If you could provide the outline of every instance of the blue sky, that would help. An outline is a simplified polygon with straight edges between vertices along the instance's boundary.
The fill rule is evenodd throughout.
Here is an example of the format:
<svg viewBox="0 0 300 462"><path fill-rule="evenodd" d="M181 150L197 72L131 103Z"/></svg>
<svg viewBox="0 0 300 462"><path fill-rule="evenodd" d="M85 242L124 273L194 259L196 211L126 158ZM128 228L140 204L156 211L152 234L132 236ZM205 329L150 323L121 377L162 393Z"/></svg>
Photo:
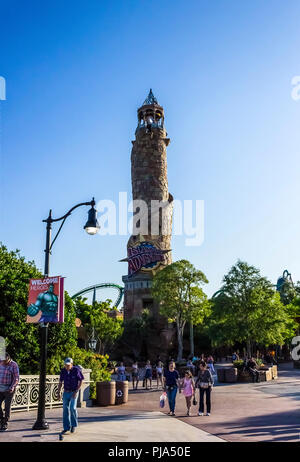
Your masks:
<svg viewBox="0 0 300 462"><path fill-rule="evenodd" d="M165 109L165 123L171 142L168 148L168 170L169 190L176 199L205 200L205 240L201 247L185 247L185 237L177 236L172 240L173 260L187 258L206 274L209 280L206 292L211 296L219 287L223 276L239 257L260 268L262 273L274 282L286 267L295 280L300 279L299 149L300 139L299 121L300 102L291 98L291 78L300 74L300 35L299 31L300 5L297 0L205 1L92 1L29 1L0 0L0 73L7 81L7 100L0 101L1 121L1 241L11 249L19 248L24 256L43 268L45 233L43 221L52 207L54 216L60 216L76 203L94 198L117 200L120 190L131 194L130 151L136 125L136 110L146 97L150 87ZM83 229L87 210L81 207L68 219L53 249L50 273L66 275L66 289L71 293L98 282L120 282L126 272L126 264L117 262L126 255L127 236L87 236Z"/></svg>

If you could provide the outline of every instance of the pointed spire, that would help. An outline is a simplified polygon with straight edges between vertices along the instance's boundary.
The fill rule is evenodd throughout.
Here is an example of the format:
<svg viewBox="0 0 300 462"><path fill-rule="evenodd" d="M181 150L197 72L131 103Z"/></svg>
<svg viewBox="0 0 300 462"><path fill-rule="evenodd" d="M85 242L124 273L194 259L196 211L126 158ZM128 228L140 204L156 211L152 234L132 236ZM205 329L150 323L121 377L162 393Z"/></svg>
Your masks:
<svg viewBox="0 0 300 462"><path fill-rule="evenodd" d="M152 89L150 89L149 93L145 101L144 100L143 107L144 105L159 104L152 91Z"/></svg>

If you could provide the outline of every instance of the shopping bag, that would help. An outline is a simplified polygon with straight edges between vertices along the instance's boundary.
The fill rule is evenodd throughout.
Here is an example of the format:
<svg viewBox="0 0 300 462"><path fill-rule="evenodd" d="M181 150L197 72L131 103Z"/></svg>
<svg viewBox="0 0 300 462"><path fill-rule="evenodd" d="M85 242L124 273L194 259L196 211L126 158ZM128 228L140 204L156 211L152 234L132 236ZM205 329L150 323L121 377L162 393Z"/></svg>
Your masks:
<svg viewBox="0 0 300 462"><path fill-rule="evenodd" d="M162 409L165 405L165 402L167 398L167 397L166 393L163 393L160 397L160 402L159 404Z"/></svg>

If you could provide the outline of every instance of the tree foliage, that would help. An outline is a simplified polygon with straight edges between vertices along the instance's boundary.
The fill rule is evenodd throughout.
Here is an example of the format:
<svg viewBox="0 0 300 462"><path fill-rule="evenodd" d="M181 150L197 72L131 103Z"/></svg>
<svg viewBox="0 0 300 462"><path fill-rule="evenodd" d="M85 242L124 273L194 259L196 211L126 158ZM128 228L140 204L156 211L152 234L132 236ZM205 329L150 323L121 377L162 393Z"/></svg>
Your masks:
<svg viewBox="0 0 300 462"><path fill-rule="evenodd" d="M117 308L111 306L111 300L107 300L103 302L95 302L91 305L87 304L85 299L78 298L75 302L76 315L81 319L82 323L85 328L87 337L90 337L95 334L98 346L97 351L103 353L122 335L123 329L123 321L116 316L118 312Z"/></svg>
<svg viewBox="0 0 300 462"><path fill-rule="evenodd" d="M209 304L206 296L201 287L203 284L208 282L204 273L194 267L191 263L186 260L180 260L169 265L155 275L153 279L152 293L154 297L160 304L160 314L164 316L171 322L175 322L177 327L178 349L178 360L182 360L183 346L183 336L184 328L187 322L194 324L201 324L209 312Z"/></svg>
<svg viewBox="0 0 300 462"><path fill-rule="evenodd" d="M280 299L280 294L274 290L272 283L262 276L257 268L239 260L223 278L223 285L218 296L212 299L212 314L209 321L209 333L213 346L232 345L236 342L245 342L250 355L253 342L267 346L277 344L282 344L293 336L296 326L289 305L285 306Z"/></svg>
<svg viewBox="0 0 300 462"><path fill-rule="evenodd" d="M42 273L38 270L33 262L26 262L24 257L20 255L20 251L9 251L2 243L0 246L0 336L5 338L7 348L14 360L18 362L22 374L36 374L39 370L40 353L39 338L39 327L35 324L26 323L27 304L28 296L29 280L33 278L39 278L43 277ZM75 319L75 311L73 303L67 293L65 295L65 324L60 324L50 325L49 330L48 353L48 357L54 354L59 346L63 344L67 347L73 347L76 345L77 333L74 321Z"/></svg>

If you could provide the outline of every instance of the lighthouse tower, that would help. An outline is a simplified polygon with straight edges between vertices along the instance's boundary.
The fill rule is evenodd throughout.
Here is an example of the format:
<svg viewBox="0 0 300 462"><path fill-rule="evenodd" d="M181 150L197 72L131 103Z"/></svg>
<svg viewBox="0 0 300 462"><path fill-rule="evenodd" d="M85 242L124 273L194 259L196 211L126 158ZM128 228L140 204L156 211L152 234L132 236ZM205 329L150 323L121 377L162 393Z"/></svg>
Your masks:
<svg viewBox="0 0 300 462"><path fill-rule="evenodd" d="M152 314L158 316L158 309L151 295L151 287L153 275L171 262L171 236L173 203L173 198L168 191L167 168L167 156L166 149L170 141L164 126L164 110L155 97L151 89L142 106L137 111L138 123L135 133L131 155L132 197L134 201L134 229L127 245L127 257L122 260L128 262L128 274L122 278L125 286L124 297L124 320L140 315L143 309L149 309ZM139 201L143 201L142 205Z"/></svg>

